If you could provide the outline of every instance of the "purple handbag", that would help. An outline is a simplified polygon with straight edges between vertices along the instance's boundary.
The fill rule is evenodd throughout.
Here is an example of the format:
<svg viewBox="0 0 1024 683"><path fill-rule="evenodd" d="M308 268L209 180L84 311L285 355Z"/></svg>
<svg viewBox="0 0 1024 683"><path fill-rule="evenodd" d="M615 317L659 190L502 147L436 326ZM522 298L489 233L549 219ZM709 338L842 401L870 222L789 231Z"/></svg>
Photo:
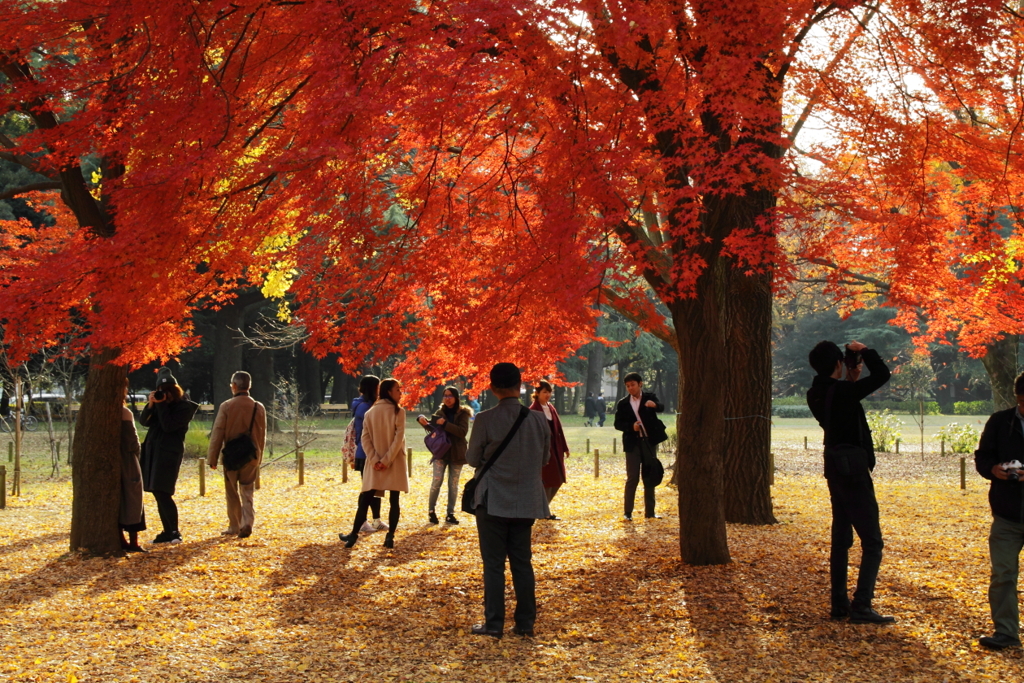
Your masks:
<svg viewBox="0 0 1024 683"><path fill-rule="evenodd" d="M447 454L451 447L451 441L447 433L442 426L434 424L429 425L430 432L424 437L425 445L432 454L432 460L441 459Z"/></svg>

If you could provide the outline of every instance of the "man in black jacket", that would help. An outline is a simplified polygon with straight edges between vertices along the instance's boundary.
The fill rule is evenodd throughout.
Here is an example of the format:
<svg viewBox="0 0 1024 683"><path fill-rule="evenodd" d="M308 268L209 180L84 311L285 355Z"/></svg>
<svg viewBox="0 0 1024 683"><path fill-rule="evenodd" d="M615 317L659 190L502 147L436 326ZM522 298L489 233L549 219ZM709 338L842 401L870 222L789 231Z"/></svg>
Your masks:
<svg viewBox="0 0 1024 683"><path fill-rule="evenodd" d="M976 469L981 476L991 481L989 499L993 520L989 540L990 555L992 568L988 596L995 629L994 635L980 638L979 643L984 647L1000 650L1009 647L1020 647L1018 602L1017 589L1019 555L1024 545L1024 486L1019 479L1014 479L1015 470L1006 466L1012 461L1024 459L1024 430L1022 426L1024 411L1024 373L1015 380L1016 407L996 412L988 419L975 454Z"/></svg>
<svg viewBox="0 0 1024 683"><path fill-rule="evenodd" d="M654 439L648 439L656 453L656 444L663 440L664 426L655 413L664 411L664 407L653 392L642 392L642 376L638 373L632 372L625 375L624 382L628 395L617 402L614 427L623 433L622 441L625 454L627 478L625 483L624 512L624 519L631 522L636 490L640 480L642 459L640 449L641 434L645 434ZM644 486L645 518L659 518L655 513L655 487L649 487L645 481Z"/></svg>
<svg viewBox="0 0 1024 683"><path fill-rule="evenodd" d="M893 623L895 618L881 615L872 608L875 586L882 556L883 542L879 522L879 513L871 476L875 461L872 437L860 401L886 383L890 377L890 371L877 353L858 342L851 342L846 348L860 355L870 372L868 377L860 379L861 365L847 368L846 381L842 380L844 354L834 342L822 341L809 353L809 362L817 373L807 394L808 405L825 432L825 474L830 494L832 519L830 565L831 587L831 616L834 620L849 617L852 623ZM856 589L851 604L847 591L848 557L855 530L862 545L862 555ZM844 453L840 466L836 453Z"/></svg>

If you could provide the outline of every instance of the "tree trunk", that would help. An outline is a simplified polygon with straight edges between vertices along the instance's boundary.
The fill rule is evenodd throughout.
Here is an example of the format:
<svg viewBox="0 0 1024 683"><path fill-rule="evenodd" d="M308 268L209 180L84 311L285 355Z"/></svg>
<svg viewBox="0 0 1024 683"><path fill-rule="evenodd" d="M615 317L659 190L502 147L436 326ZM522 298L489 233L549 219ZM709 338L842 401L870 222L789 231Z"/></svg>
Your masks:
<svg viewBox="0 0 1024 683"><path fill-rule="evenodd" d="M683 561L693 565L721 564L730 562L723 502L722 459L721 455L723 427L725 355L716 287L716 274L709 268L697 279L697 297L673 302L671 309L680 351L680 372L685 381L681 383L677 429L679 450L677 459L680 536L680 550Z"/></svg>
<svg viewBox="0 0 1024 683"><path fill-rule="evenodd" d="M598 342L591 342L589 346L587 361L587 372L585 390L584 396L591 395L596 398L601 392L601 388L604 364L604 345Z"/></svg>
<svg viewBox="0 0 1024 683"><path fill-rule="evenodd" d="M561 415L567 414L565 408L566 388L562 386L554 386L554 402L556 411Z"/></svg>
<svg viewBox="0 0 1024 683"><path fill-rule="evenodd" d="M73 450L73 491L70 550L83 550L93 555L120 553L120 537L118 523L120 499L120 439L122 399L128 368L110 363L118 355L115 350L105 349L92 356L85 390L77 418L76 433Z"/></svg>
<svg viewBox="0 0 1024 683"><path fill-rule="evenodd" d="M319 409L322 399L322 391L320 381L320 367L319 360L299 346L296 350L296 378L299 394L299 406L304 414L311 414Z"/></svg>
<svg viewBox="0 0 1024 683"><path fill-rule="evenodd" d="M997 411L1014 407L1016 403L1014 388L1014 383L1017 373L1017 354L1020 335L1006 334L1003 339L987 345L987 352L982 361L989 376L992 388L993 410Z"/></svg>
<svg viewBox="0 0 1024 683"><path fill-rule="evenodd" d="M273 405L275 394L275 389L273 385L275 381L274 358L274 351L269 349L246 348L245 353L246 369L251 375L252 383L250 394L253 399L262 403L267 410L268 433L277 432L276 418L271 422L271 416L274 412Z"/></svg>
<svg viewBox="0 0 1024 683"><path fill-rule="evenodd" d="M771 341L772 307L771 274L749 276L732 267L722 274L723 325L725 337L725 420L723 442L724 467L723 471L724 489L730 493L724 500L726 521L731 523L754 524L775 524L771 494Z"/></svg>
<svg viewBox="0 0 1024 683"><path fill-rule="evenodd" d="M243 343L239 331L243 329L245 306L237 301L226 305L216 312L215 322L216 326L215 335L213 373L213 396L215 415L221 404L232 397L230 385L232 375L243 368Z"/></svg>

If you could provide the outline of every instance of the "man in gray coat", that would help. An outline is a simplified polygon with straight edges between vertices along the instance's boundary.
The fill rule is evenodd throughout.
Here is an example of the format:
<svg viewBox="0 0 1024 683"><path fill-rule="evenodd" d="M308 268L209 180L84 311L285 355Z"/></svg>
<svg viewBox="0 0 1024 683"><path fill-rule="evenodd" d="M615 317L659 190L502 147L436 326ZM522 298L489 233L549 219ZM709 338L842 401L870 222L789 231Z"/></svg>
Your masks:
<svg viewBox="0 0 1024 683"><path fill-rule="evenodd" d="M536 614L535 579L532 564L532 527L535 520L548 518L550 513L540 471L550 458L550 431L543 413L526 409L520 402L521 373L512 363L498 363L490 371L490 390L499 401L499 405L476 416L466 458L468 463L478 470L486 464L509 434L524 409L526 414L514 436L477 485L474 503L479 541L484 571L485 622L471 627L474 634L502 638L505 618L505 559L509 561L516 598L513 633L533 637Z"/></svg>
<svg viewBox="0 0 1024 683"><path fill-rule="evenodd" d="M254 509L253 504L254 484L258 476L266 439L266 411L263 405L250 397L251 376L247 372L239 371L232 376L231 389L234 397L220 405L209 442L208 461L210 469L216 469L221 450L225 443L238 436L248 433L256 445L257 453L256 459L237 471L224 470L229 528L222 533L245 538L251 535L254 521Z"/></svg>

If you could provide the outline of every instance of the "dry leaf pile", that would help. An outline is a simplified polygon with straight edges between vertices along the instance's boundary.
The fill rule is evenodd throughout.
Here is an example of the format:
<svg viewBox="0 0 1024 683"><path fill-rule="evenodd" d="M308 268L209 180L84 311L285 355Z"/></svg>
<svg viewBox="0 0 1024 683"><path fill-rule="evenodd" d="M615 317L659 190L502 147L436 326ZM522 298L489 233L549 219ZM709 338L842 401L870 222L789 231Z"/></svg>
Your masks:
<svg viewBox="0 0 1024 683"><path fill-rule="evenodd" d="M790 448L775 451L779 473L774 490L778 526L729 526L732 565L694 568L679 563L675 490L659 487L660 520L621 522L622 459L606 458L597 481L588 458L570 458L570 480L552 504L561 521L538 521L533 539L540 611L534 641L509 634L501 641L469 635L469 626L482 618L482 579L473 520L464 514L460 526L429 526L425 509L430 477L423 463L417 465L393 552L382 548L383 534L363 535L356 547L346 551L336 538L351 525L358 488L355 478L342 485L337 465L312 465L301 488L289 468L269 468L256 496L257 522L253 537L243 540L219 536L226 523L220 477L209 480L207 497L199 498L196 471L185 467L178 494L184 543L122 558L85 558L67 552L70 483L34 481L0 513L0 681L23 681L492 681L1001 681L1017 683L1024 678L1021 652L992 653L978 648L976 638L991 631L986 598L988 510L984 482L969 472L967 492L960 491L956 460L919 462L882 455L877 480L886 545L876 605L900 620L891 628L837 623L827 620L829 514L819 452ZM150 540L159 528L154 504L147 498Z"/></svg>

